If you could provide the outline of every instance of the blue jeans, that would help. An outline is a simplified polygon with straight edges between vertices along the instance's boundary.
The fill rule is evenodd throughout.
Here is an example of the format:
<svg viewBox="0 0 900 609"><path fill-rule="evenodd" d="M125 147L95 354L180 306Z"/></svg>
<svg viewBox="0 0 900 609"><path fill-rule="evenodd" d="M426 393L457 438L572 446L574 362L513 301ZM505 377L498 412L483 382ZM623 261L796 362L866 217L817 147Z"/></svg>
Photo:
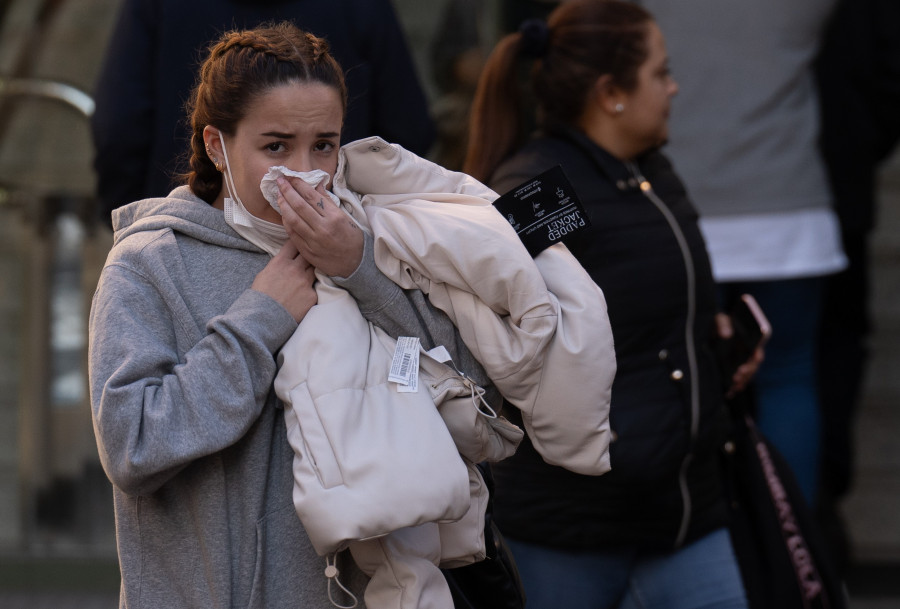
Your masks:
<svg viewBox="0 0 900 609"><path fill-rule="evenodd" d="M821 452L821 418L818 391L817 362L817 342L821 318L824 277L786 280L721 284L727 298L747 292L753 295L768 318L773 329L771 338L765 350L765 359L755 378L756 398L756 421L759 428L785 458L792 470L808 504L814 506L817 498Z"/></svg>
<svg viewBox="0 0 900 609"><path fill-rule="evenodd" d="M569 552L507 539L518 567L525 589L527 609L747 609L747 603L742 582L727 529L720 529L674 552L652 553L629 550L602 552Z"/></svg>

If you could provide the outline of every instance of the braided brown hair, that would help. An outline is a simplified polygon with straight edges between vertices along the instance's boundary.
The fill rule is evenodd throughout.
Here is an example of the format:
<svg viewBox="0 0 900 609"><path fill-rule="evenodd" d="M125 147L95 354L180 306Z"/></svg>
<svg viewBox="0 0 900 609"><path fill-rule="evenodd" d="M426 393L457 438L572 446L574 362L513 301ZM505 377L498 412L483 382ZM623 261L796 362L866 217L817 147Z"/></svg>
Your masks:
<svg viewBox="0 0 900 609"><path fill-rule="evenodd" d="M289 21L275 24L266 24L250 30L228 32L210 46L208 56L201 66L198 79L187 105L192 134L190 145L189 171L183 175L184 180L198 197L212 204L222 190L222 174L218 171L205 150L203 131L207 125L213 126L223 133L233 135L237 124L244 116L251 102L274 87L295 82L324 84L338 90L345 112L347 101L347 92L342 70L336 60L330 55L327 41L298 28Z"/></svg>

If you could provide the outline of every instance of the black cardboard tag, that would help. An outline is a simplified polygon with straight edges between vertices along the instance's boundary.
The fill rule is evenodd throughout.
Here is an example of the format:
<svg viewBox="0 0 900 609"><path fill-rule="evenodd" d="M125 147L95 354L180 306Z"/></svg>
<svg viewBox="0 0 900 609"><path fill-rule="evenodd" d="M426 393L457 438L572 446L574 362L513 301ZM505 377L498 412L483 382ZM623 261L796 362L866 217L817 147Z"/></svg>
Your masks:
<svg viewBox="0 0 900 609"><path fill-rule="evenodd" d="M577 232L586 229L590 224L579 199L561 166L557 166L525 182L497 199L493 204L512 226L533 258L548 247Z"/></svg>

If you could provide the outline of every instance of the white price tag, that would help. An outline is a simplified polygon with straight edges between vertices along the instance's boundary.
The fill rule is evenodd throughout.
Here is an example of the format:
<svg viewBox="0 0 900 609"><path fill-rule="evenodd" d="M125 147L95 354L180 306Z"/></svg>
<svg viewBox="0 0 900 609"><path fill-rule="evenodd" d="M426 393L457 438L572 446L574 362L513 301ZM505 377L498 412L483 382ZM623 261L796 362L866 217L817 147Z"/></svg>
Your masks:
<svg viewBox="0 0 900 609"><path fill-rule="evenodd" d="M397 383L402 386L410 386L418 376L419 356L419 341L418 337L399 337L394 352L388 378L389 381Z"/></svg>

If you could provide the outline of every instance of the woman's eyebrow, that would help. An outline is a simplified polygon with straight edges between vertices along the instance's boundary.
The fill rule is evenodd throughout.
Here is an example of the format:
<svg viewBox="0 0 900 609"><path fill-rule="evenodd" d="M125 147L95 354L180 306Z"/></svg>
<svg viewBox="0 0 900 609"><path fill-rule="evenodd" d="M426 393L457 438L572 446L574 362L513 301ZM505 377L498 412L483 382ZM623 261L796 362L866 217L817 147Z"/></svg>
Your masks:
<svg viewBox="0 0 900 609"><path fill-rule="evenodd" d="M273 132L269 131L271 132L267 132L260 134L267 137L273 137L281 139L292 139L296 135L288 133Z"/></svg>

